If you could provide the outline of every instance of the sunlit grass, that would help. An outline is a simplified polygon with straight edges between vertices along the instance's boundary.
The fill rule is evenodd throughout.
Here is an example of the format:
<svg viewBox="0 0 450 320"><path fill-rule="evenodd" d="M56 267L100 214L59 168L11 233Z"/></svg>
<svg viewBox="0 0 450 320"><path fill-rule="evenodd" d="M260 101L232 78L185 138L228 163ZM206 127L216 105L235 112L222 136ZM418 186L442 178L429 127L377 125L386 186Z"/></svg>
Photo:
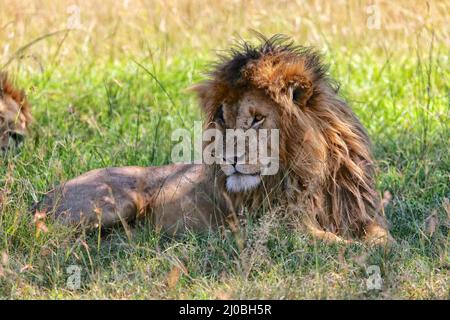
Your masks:
<svg viewBox="0 0 450 320"><path fill-rule="evenodd" d="M224 2L182 1L170 2L96 1L80 5L80 30L66 31L71 2L13 1L0 11L0 61L26 91L33 106L34 123L32 131L20 154L0 158L0 298L384 298L449 298L449 209L446 199L450 198L449 121L449 31L446 24L450 9L443 1L411 5L409 1L380 2L380 28L372 28L368 23L372 10L362 1L338 2L305 1L276 4L268 1ZM250 27L269 35L278 32L292 35L298 43L313 45L323 51L332 75L341 85L341 93L358 115L372 138L378 165L378 191L393 194L386 212L396 244L390 251L354 245L346 248L314 242L305 235L295 234L266 220L253 222L247 228L246 250L240 252L232 236L193 234L177 240L164 239L145 222L134 227L132 240L119 228L107 237L77 235L71 230L49 225L49 232L37 236L28 207L54 185L94 168L109 166L140 165L158 165L170 162L171 130L181 127L191 129L194 121L201 118L195 99L185 89L201 79L216 50L229 48L237 34L252 40ZM382 272L383 284L381 290L367 290L367 271L369 265L377 265ZM73 290L67 287L69 264L82 267L81 289ZM436 210L439 217L438 227L432 235L427 231L426 218ZM182 270L174 286L167 284L173 268ZM260 243L255 241L261 234L261 228L268 236ZM49 37L32 43L44 35Z"/></svg>

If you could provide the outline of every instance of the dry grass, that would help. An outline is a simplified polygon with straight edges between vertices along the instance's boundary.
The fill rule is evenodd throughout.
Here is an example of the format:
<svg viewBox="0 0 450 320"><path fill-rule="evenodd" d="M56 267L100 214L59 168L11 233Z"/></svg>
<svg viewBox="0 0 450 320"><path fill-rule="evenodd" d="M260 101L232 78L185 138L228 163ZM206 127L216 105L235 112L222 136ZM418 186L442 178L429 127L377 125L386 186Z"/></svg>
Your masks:
<svg viewBox="0 0 450 320"><path fill-rule="evenodd" d="M2 61L7 59L23 46L44 35L59 31L63 32L32 46L24 52L22 58L28 58L44 64L58 57L63 63L93 59L97 60L145 57L152 54L162 54L170 61L172 56L186 50L203 53L219 48L226 48L236 36L248 37L252 28L265 34L288 33L298 42L326 49L338 50L342 47L349 49L363 48L382 52L415 51L418 47L427 50L433 31L437 42L450 46L448 19L449 21L450 4L445 1L416 2L412 6L410 1L283 1L279 2L267 1L113 1L27 1L15 0L2 7L0 17ZM73 6L79 7L79 24L76 23L77 11ZM75 26L66 37L63 30Z"/></svg>
<svg viewBox="0 0 450 320"><path fill-rule="evenodd" d="M450 1L175 1L33 1L13 0L0 3L0 66L16 76L18 83L26 89L32 102L35 121L33 132L19 155L0 156L0 298L278 298L449 298L449 169L449 91ZM390 250L367 248L357 244L346 247L315 242L301 234L293 234L268 215L261 221L250 221L245 230L244 246L231 235L192 235L176 240L163 239L144 222L133 227L131 239L120 229L106 237L79 235L49 224L38 233L26 209L53 185L93 168L115 165L156 165L168 162L170 153L169 133L176 127L189 127L199 116L195 100L183 90L202 77L202 72L218 50L228 48L238 36L252 39L251 28L266 34L283 33L293 36L297 43L316 46L325 53L332 75L342 84L342 92L372 135L379 166L378 190L393 194L386 211L397 245ZM380 267L383 283L379 290L369 290L366 284L369 265ZM81 288L73 290L67 286L69 265L77 265L82 269ZM138 67L135 61L147 67L151 76ZM80 9L80 20L77 24L76 8Z"/></svg>

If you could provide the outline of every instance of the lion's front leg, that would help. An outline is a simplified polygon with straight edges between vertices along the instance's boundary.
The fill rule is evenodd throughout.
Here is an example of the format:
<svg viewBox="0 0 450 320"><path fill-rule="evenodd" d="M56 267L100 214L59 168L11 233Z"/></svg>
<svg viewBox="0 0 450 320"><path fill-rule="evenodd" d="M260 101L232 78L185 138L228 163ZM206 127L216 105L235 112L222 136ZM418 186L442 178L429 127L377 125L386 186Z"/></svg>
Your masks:
<svg viewBox="0 0 450 320"><path fill-rule="evenodd" d="M382 224L376 221L374 221L368 225L364 228L365 234L363 238L364 242L370 245L376 245L385 246L390 244L395 243L395 241L390 234L387 228Z"/></svg>
<svg viewBox="0 0 450 320"><path fill-rule="evenodd" d="M299 220L301 227L315 238L331 243L351 244L356 241L360 241L370 245L385 245L394 242L387 228L384 220L381 215L376 215L373 219L366 223L361 222L361 228L364 232L354 240L342 237L353 234L347 229L342 229L348 232L334 232L329 230L342 230L336 222L332 220L332 215L325 210L326 207L319 191L313 195L304 195L299 197L298 206L296 216L302 217Z"/></svg>
<svg viewBox="0 0 450 320"><path fill-rule="evenodd" d="M291 207L290 211L293 217L296 217L296 223L299 229L309 234L314 238L329 243L349 244L354 241L347 239L336 233L327 230L320 224L319 219L325 220L326 214L324 210L323 198L319 191L313 194L309 193L298 194L297 197L296 205Z"/></svg>
<svg viewBox="0 0 450 320"><path fill-rule="evenodd" d="M308 233L316 239L321 240L325 242L330 243L349 244L353 242L350 240L345 239L342 237L334 233L324 230L320 228L315 224L311 223L309 219L305 219L303 223L303 225L306 229Z"/></svg>

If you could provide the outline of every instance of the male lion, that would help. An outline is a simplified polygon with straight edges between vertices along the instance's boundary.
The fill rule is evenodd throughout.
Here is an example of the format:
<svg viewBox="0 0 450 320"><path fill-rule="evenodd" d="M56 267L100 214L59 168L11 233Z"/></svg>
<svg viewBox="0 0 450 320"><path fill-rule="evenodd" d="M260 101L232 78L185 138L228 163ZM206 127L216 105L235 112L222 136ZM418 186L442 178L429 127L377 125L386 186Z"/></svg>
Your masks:
<svg viewBox="0 0 450 320"><path fill-rule="evenodd" d="M10 149L18 147L22 143L24 138L27 133L29 125L31 121L31 116L30 107L24 93L14 88L8 80L6 73L0 73L0 152L5 152Z"/></svg>
<svg viewBox="0 0 450 320"><path fill-rule="evenodd" d="M143 215L150 217L156 227L173 234L188 230L203 230L224 225L230 212L257 211L263 202L268 203L270 208L284 208L286 213L315 236L326 240L347 242L353 239L374 240L381 244L390 238L386 229L379 197L374 188L373 160L370 151L370 141L363 127L347 104L340 99L318 54L309 48L294 45L285 36L275 36L269 39L262 37L258 47L246 43L232 49L230 55L221 58L209 74L209 79L193 87L198 96L205 117L204 128L217 128L227 136L225 129L259 130L264 129L279 129L279 171L274 175L260 175L264 166L260 161L252 164L240 160L248 158L245 153L218 164L176 164L158 167L134 167L108 168L91 171L65 183L50 192L40 206L41 210L54 213L59 221L68 224L81 224L91 227L109 227L121 222L125 223ZM273 146L269 143L269 152Z"/></svg>

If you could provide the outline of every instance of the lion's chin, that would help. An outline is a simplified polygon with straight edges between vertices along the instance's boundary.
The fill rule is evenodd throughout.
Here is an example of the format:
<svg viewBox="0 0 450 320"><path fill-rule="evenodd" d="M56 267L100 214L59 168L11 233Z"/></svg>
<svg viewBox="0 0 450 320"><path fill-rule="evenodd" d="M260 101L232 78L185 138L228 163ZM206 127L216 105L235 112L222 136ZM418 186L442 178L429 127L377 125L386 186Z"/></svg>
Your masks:
<svg viewBox="0 0 450 320"><path fill-rule="evenodd" d="M236 173L227 177L226 184L227 190L230 192L235 192L233 193L248 191L254 189L259 186L260 182L261 184L261 179L259 175L252 175Z"/></svg>

